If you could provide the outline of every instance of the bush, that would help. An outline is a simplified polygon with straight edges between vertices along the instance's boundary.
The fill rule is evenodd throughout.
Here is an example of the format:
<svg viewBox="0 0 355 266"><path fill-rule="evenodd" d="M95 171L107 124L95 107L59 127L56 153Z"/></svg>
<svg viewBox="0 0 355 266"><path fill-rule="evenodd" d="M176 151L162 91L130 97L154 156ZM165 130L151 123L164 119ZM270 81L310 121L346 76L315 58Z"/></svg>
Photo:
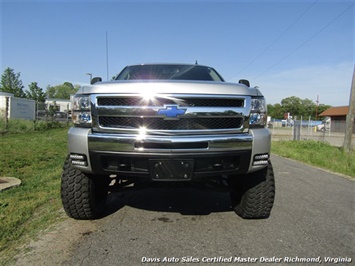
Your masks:
<svg viewBox="0 0 355 266"><path fill-rule="evenodd" d="M32 120L16 119L12 119L8 120L8 124L6 129L5 125L5 121L4 119L0 119L0 134L7 134L11 133L12 134L25 133L37 131L45 131L50 129L67 127L67 123L62 123L58 121L48 121Z"/></svg>
<svg viewBox="0 0 355 266"><path fill-rule="evenodd" d="M49 129L58 128L62 128L66 126L66 123L61 123L57 121L35 121L34 124L34 130L37 131L44 131Z"/></svg>

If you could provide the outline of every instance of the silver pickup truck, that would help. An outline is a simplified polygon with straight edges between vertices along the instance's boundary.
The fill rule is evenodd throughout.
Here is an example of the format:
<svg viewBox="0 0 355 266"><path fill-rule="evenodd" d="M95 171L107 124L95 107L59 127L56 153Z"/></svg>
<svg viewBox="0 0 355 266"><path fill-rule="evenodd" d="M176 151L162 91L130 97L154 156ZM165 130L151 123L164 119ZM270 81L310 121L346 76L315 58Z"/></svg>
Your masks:
<svg viewBox="0 0 355 266"><path fill-rule="evenodd" d="M257 88L251 88L248 80L241 80L237 83L228 83L211 67L194 64L144 64L128 66L123 69L113 81L102 82L101 78L94 78L90 85L81 87L73 98L72 109L72 120L73 124L68 133L68 155L63 168L61 187L61 195L63 206L68 216L77 219L93 219L101 217L105 210L106 200L110 192L119 191L125 187L154 182L163 185L180 183L223 184L230 193L233 210L241 217L252 219L269 217L274 202L275 188L273 169L270 160L270 133L266 126L267 119L265 98Z"/></svg>

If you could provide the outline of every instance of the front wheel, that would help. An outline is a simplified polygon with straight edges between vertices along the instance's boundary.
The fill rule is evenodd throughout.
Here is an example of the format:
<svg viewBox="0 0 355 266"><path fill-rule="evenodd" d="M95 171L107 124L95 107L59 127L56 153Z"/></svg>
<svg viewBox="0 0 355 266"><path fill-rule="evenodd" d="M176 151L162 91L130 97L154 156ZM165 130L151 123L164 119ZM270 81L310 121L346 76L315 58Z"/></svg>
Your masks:
<svg viewBox="0 0 355 266"><path fill-rule="evenodd" d="M261 219L269 217L273 206L275 194L275 184L273 168L271 162L269 162L268 167L256 172L245 175L232 181L232 190L230 194L233 208L236 213L241 217L245 219Z"/></svg>
<svg viewBox="0 0 355 266"><path fill-rule="evenodd" d="M105 176L98 177L84 173L72 166L68 156L63 167L61 183L61 196L63 208L69 217L82 220L93 219L99 218L104 210L108 194L109 178Z"/></svg>

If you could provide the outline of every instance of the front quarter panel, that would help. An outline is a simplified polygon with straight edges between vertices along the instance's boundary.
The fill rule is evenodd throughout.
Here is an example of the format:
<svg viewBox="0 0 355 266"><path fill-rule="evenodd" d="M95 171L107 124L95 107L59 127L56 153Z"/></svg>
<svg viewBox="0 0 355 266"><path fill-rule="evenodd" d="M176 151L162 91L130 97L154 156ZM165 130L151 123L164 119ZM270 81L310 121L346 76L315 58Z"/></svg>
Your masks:
<svg viewBox="0 0 355 266"><path fill-rule="evenodd" d="M252 156L250 162L249 171L247 172L254 172L260 170L265 167L265 165L253 166L253 159L255 155L268 153L270 157L271 141L271 134L268 128L259 128L257 129L252 129L248 132L253 136L252 152Z"/></svg>
<svg viewBox="0 0 355 266"><path fill-rule="evenodd" d="M78 154L82 154L86 156L86 158L89 158L88 139L88 135L91 134L91 129L87 128L71 127L68 132L68 148L69 154L73 153ZM92 171L90 163L90 160L87 160L88 165L84 167L76 165L75 167L84 172L88 172L90 173Z"/></svg>

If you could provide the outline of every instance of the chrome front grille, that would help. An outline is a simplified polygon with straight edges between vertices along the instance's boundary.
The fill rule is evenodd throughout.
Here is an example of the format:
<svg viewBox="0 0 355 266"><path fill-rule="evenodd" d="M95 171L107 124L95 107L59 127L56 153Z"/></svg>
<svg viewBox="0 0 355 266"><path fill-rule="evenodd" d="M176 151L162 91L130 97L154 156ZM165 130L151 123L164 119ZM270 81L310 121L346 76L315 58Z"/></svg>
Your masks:
<svg viewBox="0 0 355 266"><path fill-rule="evenodd" d="M211 131L216 134L221 133L236 133L243 132L248 126L248 119L250 107L250 97L246 96L216 95L217 96L205 95L192 95L172 94L167 95L159 94L148 100L141 95L135 94L129 95L101 94L99 95L92 95L92 111L94 125L93 130L100 132L116 132L134 134L139 132L143 127L150 134L184 134L183 131L187 131L191 134L211 134ZM166 114L167 110L176 111L178 114Z"/></svg>

